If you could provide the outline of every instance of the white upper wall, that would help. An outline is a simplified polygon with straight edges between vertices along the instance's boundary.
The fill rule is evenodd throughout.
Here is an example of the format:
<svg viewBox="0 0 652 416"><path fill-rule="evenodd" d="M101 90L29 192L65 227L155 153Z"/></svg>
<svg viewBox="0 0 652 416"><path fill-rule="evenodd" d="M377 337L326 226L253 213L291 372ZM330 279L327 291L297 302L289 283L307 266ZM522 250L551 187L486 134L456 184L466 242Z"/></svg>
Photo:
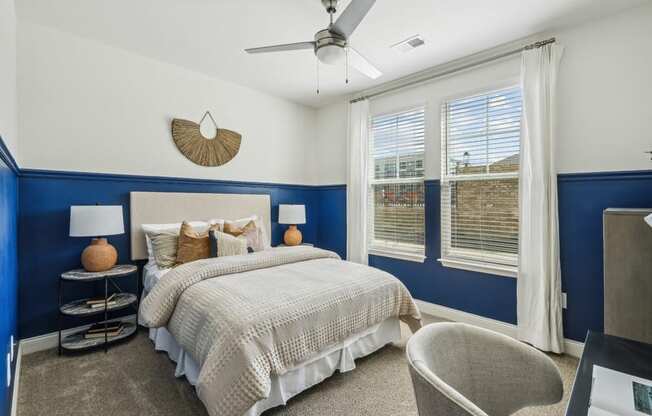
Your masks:
<svg viewBox="0 0 652 416"><path fill-rule="evenodd" d="M591 172L652 169L652 163L643 152L652 149L652 107L649 102L652 92L652 3L616 15L552 33L565 48L559 75L557 161L559 173ZM444 100L518 82L520 70L520 57L513 58L437 80L427 84L374 99L370 104L372 115L423 104L427 106L426 147L426 179L440 178L440 109ZM327 179L320 184L346 183L346 123L317 123L320 128L318 139L323 157L318 158L315 177ZM334 116L336 104L319 110L317 120L330 119ZM326 145L333 146L329 152L322 150ZM345 107L346 103L340 103L339 108Z"/></svg>
<svg viewBox="0 0 652 416"><path fill-rule="evenodd" d="M16 18L14 4L14 0L0 0L0 135L14 158L18 158L17 118L16 85Z"/></svg>
<svg viewBox="0 0 652 416"><path fill-rule="evenodd" d="M558 38L566 47L560 70L559 81L559 109L558 164L560 172L618 171L652 169L650 157L642 152L652 150L652 61L652 1L644 6L573 29L560 32Z"/></svg>
<svg viewBox="0 0 652 416"><path fill-rule="evenodd" d="M228 82L212 78L205 75L43 26L21 21L18 28L18 112L21 135L21 168L146 175L301 184L310 184L309 158L316 129L316 113L314 109ZM178 151L171 137L170 124L173 117L196 121L209 109L220 126L241 133L243 138L239 154L231 161L221 167L202 167L191 162Z"/></svg>
<svg viewBox="0 0 652 416"><path fill-rule="evenodd" d="M346 182L347 154L346 134L348 119L348 103L343 100L319 109L317 116L317 138L314 149L313 155L314 161L312 165L312 174L314 177L314 183L325 185L342 184Z"/></svg>

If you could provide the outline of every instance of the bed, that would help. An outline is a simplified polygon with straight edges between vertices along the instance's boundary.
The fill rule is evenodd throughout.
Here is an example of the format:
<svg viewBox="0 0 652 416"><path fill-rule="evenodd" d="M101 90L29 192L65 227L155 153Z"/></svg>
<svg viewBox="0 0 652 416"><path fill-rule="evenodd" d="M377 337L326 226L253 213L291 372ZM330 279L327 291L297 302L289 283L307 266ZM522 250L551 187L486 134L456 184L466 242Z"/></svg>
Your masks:
<svg viewBox="0 0 652 416"><path fill-rule="evenodd" d="M400 320L405 321L414 330L420 326L420 315L407 289L393 276L376 269L343 261L335 253L310 247L281 247L245 255L199 260L170 269L159 269L155 263L148 263L143 270L144 291L138 321L148 327L155 349L166 352L177 365L175 375L187 377L211 415L256 416L268 409L285 404L290 398L330 376L336 371L345 372L355 368L355 359L365 356L400 338ZM255 215L262 219L267 235L271 236L271 212L269 195L205 194L132 192L130 196L132 260L144 260L148 258L142 224L179 222L185 219L236 218Z"/></svg>

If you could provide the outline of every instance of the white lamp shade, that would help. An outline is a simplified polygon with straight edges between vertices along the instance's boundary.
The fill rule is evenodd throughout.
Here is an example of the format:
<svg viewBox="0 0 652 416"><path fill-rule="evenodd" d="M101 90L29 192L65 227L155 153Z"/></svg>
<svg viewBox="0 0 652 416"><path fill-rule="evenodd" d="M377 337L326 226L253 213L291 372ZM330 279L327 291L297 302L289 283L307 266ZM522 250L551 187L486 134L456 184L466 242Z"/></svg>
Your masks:
<svg viewBox="0 0 652 416"><path fill-rule="evenodd" d="M305 205L288 205L280 204L279 207L279 224L289 224L294 225L301 224L305 224L306 222Z"/></svg>
<svg viewBox="0 0 652 416"><path fill-rule="evenodd" d="M72 237L96 237L112 235L123 234L124 230L123 215L122 206L70 206L70 224L69 235Z"/></svg>
<svg viewBox="0 0 652 416"><path fill-rule="evenodd" d="M645 221L651 228L652 226L652 214L649 214L649 215L645 217Z"/></svg>

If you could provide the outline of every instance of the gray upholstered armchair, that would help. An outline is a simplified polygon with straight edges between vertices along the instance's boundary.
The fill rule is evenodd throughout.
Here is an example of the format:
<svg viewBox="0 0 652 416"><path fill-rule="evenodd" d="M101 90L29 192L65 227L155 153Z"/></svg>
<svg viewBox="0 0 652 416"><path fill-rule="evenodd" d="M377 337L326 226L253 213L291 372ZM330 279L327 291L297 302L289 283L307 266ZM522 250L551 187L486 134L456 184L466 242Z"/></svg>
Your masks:
<svg viewBox="0 0 652 416"><path fill-rule="evenodd" d="M420 416L455 416L460 415L489 416L507 416L526 406L552 404L561 400L563 393L562 380L558 369L552 360L540 351L504 335L480 328L460 323L437 323L423 327L409 339L406 350L418 408Z"/></svg>

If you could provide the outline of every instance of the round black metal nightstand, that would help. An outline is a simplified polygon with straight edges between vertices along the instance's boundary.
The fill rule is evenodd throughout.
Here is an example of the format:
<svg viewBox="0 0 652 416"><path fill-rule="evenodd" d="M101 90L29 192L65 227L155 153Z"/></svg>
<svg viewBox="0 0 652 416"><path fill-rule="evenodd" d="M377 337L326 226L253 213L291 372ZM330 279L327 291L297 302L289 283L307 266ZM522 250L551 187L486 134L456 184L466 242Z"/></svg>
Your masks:
<svg viewBox="0 0 652 416"><path fill-rule="evenodd" d="M140 280L137 272L138 268L134 265L116 265L112 269L102 272L88 272L82 269L76 269L63 273L59 280L59 289L58 350L60 355L62 350L75 351L81 351L104 345L104 352L108 351L109 344L125 339L135 334L137 329L137 324L121 319L109 320L109 313L131 307L138 311L138 294L140 290ZM84 299L76 300L63 304L63 282L93 282L104 280L104 297L96 299ZM94 315L103 315L104 319L95 323L96 332L90 337L88 330L78 331L62 338L61 316L86 317ZM123 292L114 279L126 277L135 274L137 282L137 294ZM109 296L109 281L117 292ZM111 328L117 326L121 329L111 332Z"/></svg>

